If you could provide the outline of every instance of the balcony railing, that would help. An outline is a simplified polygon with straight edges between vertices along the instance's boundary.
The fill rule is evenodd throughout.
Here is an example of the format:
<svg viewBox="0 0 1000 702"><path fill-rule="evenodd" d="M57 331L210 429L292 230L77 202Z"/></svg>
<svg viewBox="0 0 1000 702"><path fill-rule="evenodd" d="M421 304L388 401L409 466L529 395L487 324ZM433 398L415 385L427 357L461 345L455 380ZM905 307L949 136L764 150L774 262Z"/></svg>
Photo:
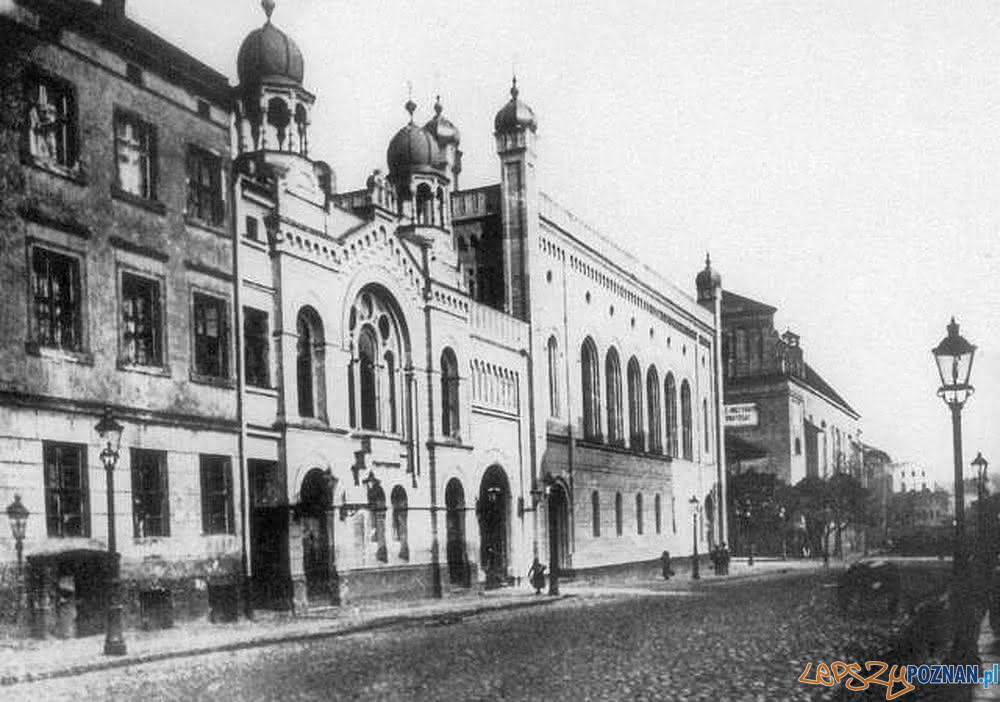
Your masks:
<svg viewBox="0 0 1000 702"><path fill-rule="evenodd" d="M479 336L513 349L525 349L527 345L528 324L525 322L503 312L479 303L470 303L470 321L473 329Z"/></svg>

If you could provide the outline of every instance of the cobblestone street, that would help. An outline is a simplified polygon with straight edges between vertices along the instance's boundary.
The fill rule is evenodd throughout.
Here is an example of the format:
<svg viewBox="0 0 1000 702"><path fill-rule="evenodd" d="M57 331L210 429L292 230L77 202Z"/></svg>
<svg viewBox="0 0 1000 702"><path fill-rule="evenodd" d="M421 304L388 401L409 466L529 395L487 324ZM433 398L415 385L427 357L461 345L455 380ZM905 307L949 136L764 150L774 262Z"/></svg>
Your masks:
<svg viewBox="0 0 1000 702"><path fill-rule="evenodd" d="M8 692L48 700L108 699L113 700L325 700L330 699L439 700L800 700L830 699L835 692L796 682L807 661L852 660L882 645L890 621L879 611L844 619L834 606L833 574L822 573L753 581L702 584L689 592L646 587L576 596L550 606L483 615L459 621L446 618L420 626L164 662L14 687Z"/></svg>

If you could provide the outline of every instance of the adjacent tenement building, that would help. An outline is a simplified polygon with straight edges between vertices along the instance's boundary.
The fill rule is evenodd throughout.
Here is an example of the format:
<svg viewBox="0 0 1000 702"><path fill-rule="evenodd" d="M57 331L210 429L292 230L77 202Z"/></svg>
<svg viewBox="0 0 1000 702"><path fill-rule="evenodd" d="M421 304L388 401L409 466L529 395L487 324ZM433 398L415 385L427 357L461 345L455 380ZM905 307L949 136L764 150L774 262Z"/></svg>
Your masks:
<svg viewBox="0 0 1000 702"><path fill-rule="evenodd" d="M0 453L0 500L20 493L31 511L26 548L30 574L48 572L52 585L31 585L33 611L81 601L86 562L106 545L105 488L94 424L108 405L126 428L116 474L117 531L131 619L229 613L244 581L256 606L296 608L370 598L409 597L517 583L537 555L565 574L596 568L622 569L726 540L720 510L724 487L719 350L720 281L710 267L698 277L698 298L665 280L542 193L536 177L538 120L515 86L499 102L494 126L498 183L460 190L461 138L440 100L418 120L419 105L406 103L396 135L386 135L385 159L358 190L338 190L334 169L311 152L314 96L306 80L307 56L268 18L235 51L238 86L128 21L120 3L18 1L6 27L24 42L17 62L5 64L16 107L5 113L3 167L11 198L4 200L4 332L0 371L4 452ZM55 87L32 92L36 74Z"/></svg>

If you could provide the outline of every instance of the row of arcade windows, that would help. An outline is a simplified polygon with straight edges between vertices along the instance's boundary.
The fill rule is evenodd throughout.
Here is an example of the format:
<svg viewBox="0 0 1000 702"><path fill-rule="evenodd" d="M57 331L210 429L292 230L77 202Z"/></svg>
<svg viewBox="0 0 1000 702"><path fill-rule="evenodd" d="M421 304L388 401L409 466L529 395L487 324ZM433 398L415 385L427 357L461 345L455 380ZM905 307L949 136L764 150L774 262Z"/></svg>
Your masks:
<svg viewBox="0 0 1000 702"><path fill-rule="evenodd" d="M592 536L596 538L602 536L601 498L598 491L592 491L591 496L592 520ZM615 536L622 537L624 532L623 498L621 493L616 493L614 504ZM635 498L635 509L634 513L636 534L643 535L645 530L643 499L642 493L636 493ZM653 514L655 533L662 534L662 504L660 494L654 496Z"/></svg>

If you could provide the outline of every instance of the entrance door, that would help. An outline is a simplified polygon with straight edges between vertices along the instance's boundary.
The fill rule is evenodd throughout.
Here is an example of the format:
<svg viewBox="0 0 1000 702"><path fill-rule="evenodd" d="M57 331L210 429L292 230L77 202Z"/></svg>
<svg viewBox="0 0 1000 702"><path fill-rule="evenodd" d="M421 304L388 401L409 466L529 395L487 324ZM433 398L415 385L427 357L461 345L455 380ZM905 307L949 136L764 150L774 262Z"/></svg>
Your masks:
<svg viewBox="0 0 1000 702"><path fill-rule="evenodd" d="M465 503L464 490L461 484L457 479L453 478L447 483L445 492L446 512L446 554L449 582L453 585L461 587L468 587L469 583L464 522L465 518Z"/></svg>
<svg viewBox="0 0 1000 702"><path fill-rule="evenodd" d="M552 557L552 562L561 572L570 569L569 546L569 512L567 495L561 484L554 484L551 489L548 507L549 538L549 546Z"/></svg>
<svg viewBox="0 0 1000 702"><path fill-rule="evenodd" d="M263 608L284 608L290 605L290 578L288 570L288 513L281 497L284 491L277 464L270 461L248 460L248 472L250 480L250 502L252 506L250 525L251 566L255 606Z"/></svg>
<svg viewBox="0 0 1000 702"><path fill-rule="evenodd" d="M493 466L487 470L482 482L478 505L478 509L481 543L481 560L486 576L486 588L500 587L508 582L508 542L510 490L508 481L503 469L498 466Z"/></svg>
<svg viewBox="0 0 1000 702"><path fill-rule="evenodd" d="M318 469L313 469L305 477L300 494L303 564L307 595L310 602L329 600L333 592L331 586L331 544L328 511L332 503L330 487L327 474Z"/></svg>

